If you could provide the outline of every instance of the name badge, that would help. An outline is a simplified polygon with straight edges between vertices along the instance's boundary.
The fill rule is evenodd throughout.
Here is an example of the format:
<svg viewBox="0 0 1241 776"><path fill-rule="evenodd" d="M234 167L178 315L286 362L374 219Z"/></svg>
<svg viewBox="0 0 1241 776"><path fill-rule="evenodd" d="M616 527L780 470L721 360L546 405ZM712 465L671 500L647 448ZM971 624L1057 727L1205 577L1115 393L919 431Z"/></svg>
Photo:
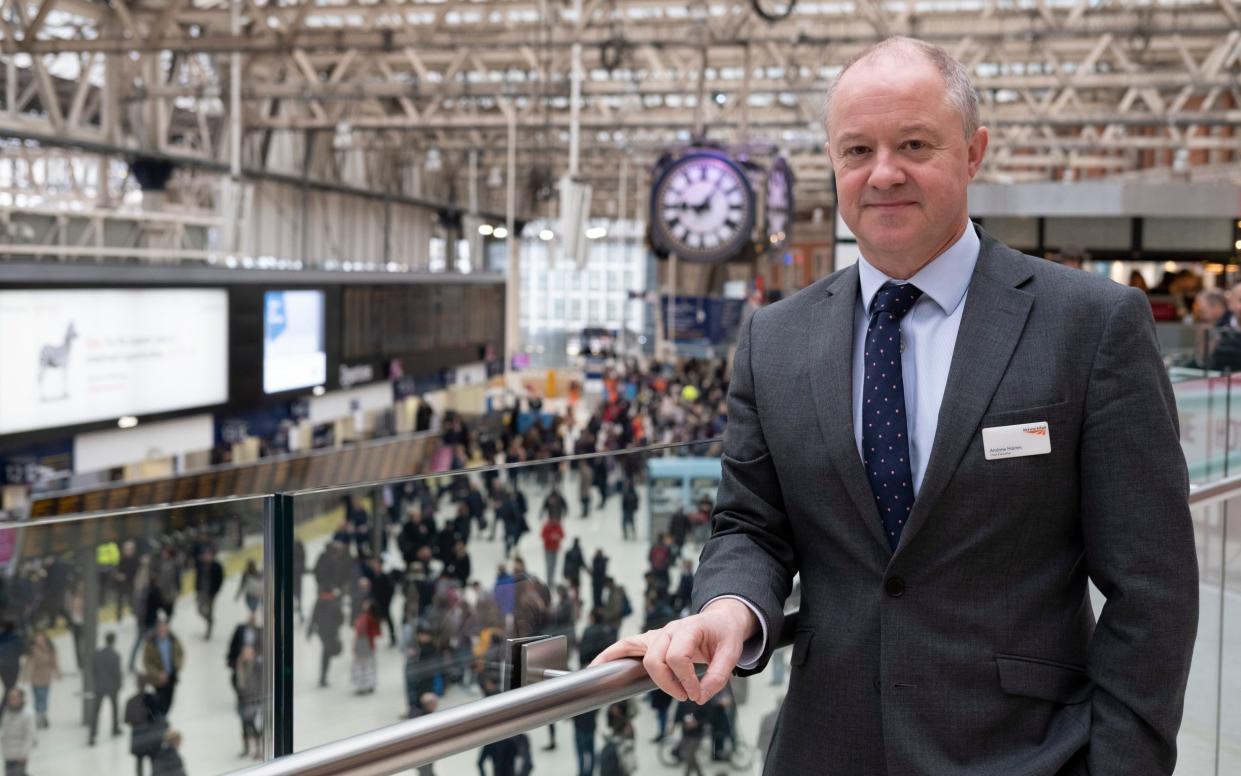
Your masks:
<svg viewBox="0 0 1241 776"><path fill-rule="evenodd" d="M987 461L1027 456L1049 454L1051 450L1049 424L1044 421L1000 427L984 428L982 432L985 457Z"/></svg>

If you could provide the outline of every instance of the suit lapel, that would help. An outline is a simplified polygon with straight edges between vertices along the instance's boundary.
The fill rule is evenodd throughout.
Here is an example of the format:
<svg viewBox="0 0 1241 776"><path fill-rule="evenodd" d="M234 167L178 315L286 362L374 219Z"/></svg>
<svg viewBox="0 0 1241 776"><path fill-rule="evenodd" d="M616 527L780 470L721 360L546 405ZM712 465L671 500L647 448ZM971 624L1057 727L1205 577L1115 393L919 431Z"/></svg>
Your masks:
<svg viewBox="0 0 1241 776"><path fill-rule="evenodd" d="M807 333L805 352L811 355L810 382L820 428L833 464L867 528L886 552L890 552L871 489L856 445L853 420L853 381L855 308L859 291L858 268L854 265L843 272L826 290L824 297L813 306L813 319Z"/></svg>
<svg viewBox="0 0 1241 776"><path fill-rule="evenodd" d="M1032 295L1015 287L1030 277L1029 269L1015 252L1011 252L980 229L981 247L978 263L970 285L940 411L936 434L924 479L907 524L902 533L896 553L900 553L915 537L930 515L972 441L982 418L1004 374L1025 326L1033 300Z"/></svg>

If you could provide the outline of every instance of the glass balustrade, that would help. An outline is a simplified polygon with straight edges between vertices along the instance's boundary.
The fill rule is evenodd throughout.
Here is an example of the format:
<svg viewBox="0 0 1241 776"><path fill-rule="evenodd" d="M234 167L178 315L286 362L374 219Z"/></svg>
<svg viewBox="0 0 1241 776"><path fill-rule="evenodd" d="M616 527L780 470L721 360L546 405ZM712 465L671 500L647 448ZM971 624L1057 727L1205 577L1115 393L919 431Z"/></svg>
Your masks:
<svg viewBox="0 0 1241 776"><path fill-rule="evenodd" d="M371 482L360 485L62 517L0 526L4 616L0 623L0 682L21 689L35 744L28 755L31 772L128 772L144 745L166 757L174 746L192 774L234 771L289 745L280 731L287 725L296 751L387 726L411 716L458 706L503 690L504 637L563 634L569 638L567 669L580 667L579 652L685 613L681 564L695 564L720 474L718 440ZM1200 625L1181 733L1179 775L1241 772L1241 709L1229 700L1241 696L1240 530L1235 524L1241 495L1207 501L1195 494L1193 511L1201 578ZM778 659L764 675L733 683L731 703L702 712L729 735L705 735L696 756L710 773L714 754L733 761L729 772L757 772L760 755L754 751L763 721L776 709L787 675ZM609 741L632 741L639 774L681 772L675 702L665 711L668 737L658 743L660 699L647 696L595 714L593 742L597 759ZM547 772L574 772L581 720L555 724L555 749L547 726L487 749L488 758L528 748L537 767ZM1231 418L1228 378L1176 384L1183 421L1188 400ZM220 565L221 586L211 608L196 587L207 547ZM437 762L437 775L474 774L481 751ZM665 583L677 600L669 607L649 607L644 592ZM111 692L119 662L118 736L113 736ZM543 529L550 539L563 530L560 549L549 559ZM93 745L89 728L99 696L104 698ZM671 550L652 550L655 538L672 532ZM154 684L146 699L138 693L139 675ZM575 540L581 548L580 562L565 562ZM275 632L282 617L293 624L289 634ZM596 552L608 560L596 573ZM245 627L253 610L257 629ZM104 647L112 635L114 658Z"/></svg>
<svg viewBox="0 0 1241 776"><path fill-rule="evenodd" d="M0 675L6 699L3 715L20 715L20 723L4 722L5 760L26 749L31 774L114 774L134 772L139 755L148 774L154 761L183 760L191 773L221 773L272 755L265 722L271 716L272 678L263 630L269 600L264 531L271 497L213 500L0 525L0 566L4 569L0 601ZM9 737L10 730L27 746L16 746Z"/></svg>

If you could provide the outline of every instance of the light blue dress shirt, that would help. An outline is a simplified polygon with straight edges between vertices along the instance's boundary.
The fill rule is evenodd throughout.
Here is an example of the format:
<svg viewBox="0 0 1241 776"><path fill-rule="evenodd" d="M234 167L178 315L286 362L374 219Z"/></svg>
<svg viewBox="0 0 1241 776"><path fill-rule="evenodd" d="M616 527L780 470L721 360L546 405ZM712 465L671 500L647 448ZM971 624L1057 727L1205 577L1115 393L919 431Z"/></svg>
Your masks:
<svg viewBox="0 0 1241 776"><path fill-rule="evenodd" d="M902 342L902 369L915 496L919 492L936 435L939 412L946 386L968 289L980 253L980 239L970 222L955 243L906 282L889 278L861 256L858 261L860 290L855 314L852 404L855 442L860 459L862 455L862 394L865 369L865 340L870 307L878 290L887 282L912 283L924 293L901 322ZM754 606L738 596L719 596L741 600L754 612L762 628L762 638L747 643L737 666L748 670L756 665L768 639L766 621Z"/></svg>
<svg viewBox="0 0 1241 776"><path fill-rule="evenodd" d="M955 243L907 281L894 280L883 274L862 256L858 261L860 290L855 316L855 327L852 397L855 443L862 458L862 394L865 369L864 350L870 307L878 290L887 282L915 284L924 293L900 323L902 340L902 366L914 491L915 495L920 491L938 426L938 418L964 309L964 302L980 251L980 241L971 224Z"/></svg>

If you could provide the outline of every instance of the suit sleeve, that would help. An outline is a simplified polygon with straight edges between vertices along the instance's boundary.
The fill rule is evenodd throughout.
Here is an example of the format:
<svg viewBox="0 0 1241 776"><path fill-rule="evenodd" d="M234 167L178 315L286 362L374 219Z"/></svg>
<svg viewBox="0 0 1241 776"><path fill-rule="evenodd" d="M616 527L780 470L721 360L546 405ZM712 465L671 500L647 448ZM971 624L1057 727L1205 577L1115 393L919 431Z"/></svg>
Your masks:
<svg viewBox="0 0 1241 776"><path fill-rule="evenodd" d="M1176 742L1198 619L1198 573L1194 534L1188 504L1188 476L1180 444L1175 399L1159 354L1150 308L1140 292L1129 288L1108 320L1091 372L1080 448L1082 522L1089 576L1107 600L1100 614L1088 651L1087 669L1094 684L1089 765L1091 776L1155 774L1172 774L1176 758Z"/></svg>
<svg viewBox="0 0 1241 776"><path fill-rule="evenodd" d="M781 633L784 605L797 567L792 535L771 453L767 447L757 409L750 347L759 311L752 315L742 330L727 401L728 417L722 459L722 474L712 519L712 533L702 552L699 569L694 578L692 611L698 611L719 596L738 596L760 612L765 634ZM775 638L766 638L756 663L735 672L742 677L763 670L775 647Z"/></svg>

